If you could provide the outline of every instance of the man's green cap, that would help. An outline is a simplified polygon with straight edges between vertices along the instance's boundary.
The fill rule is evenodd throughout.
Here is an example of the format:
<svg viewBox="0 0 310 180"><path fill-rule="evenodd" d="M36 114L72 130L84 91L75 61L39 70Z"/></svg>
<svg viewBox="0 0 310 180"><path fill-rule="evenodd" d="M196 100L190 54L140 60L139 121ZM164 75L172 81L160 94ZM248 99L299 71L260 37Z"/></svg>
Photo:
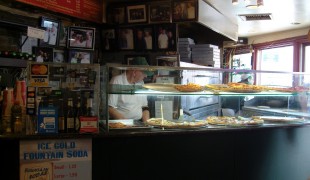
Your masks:
<svg viewBox="0 0 310 180"><path fill-rule="evenodd" d="M145 57L141 57L140 56L136 57L132 60L130 64L133 65L142 65L147 66L149 65ZM142 71L148 76L152 76L154 73L150 71Z"/></svg>

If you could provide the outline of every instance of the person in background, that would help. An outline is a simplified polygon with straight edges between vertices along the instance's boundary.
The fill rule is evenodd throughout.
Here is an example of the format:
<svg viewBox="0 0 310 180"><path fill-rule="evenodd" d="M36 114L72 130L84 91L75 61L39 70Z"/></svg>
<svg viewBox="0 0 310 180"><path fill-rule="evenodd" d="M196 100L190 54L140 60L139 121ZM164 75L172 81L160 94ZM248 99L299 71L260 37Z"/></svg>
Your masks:
<svg viewBox="0 0 310 180"><path fill-rule="evenodd" d="M237 82L239 83L252 84L253 84L252 81L252 76L249 74L242 74L241 77L241 81Z"/></svg>
<svg viewBox="0 0 310 180"><path fill-rule="evenodd" d="M151 50L152 48L153 43L152 40L152 36L149 30L145 30L144 32L145 34L144 38L146 43L146 49Z"/></svg>
<svg viewBox="0 0 310 180"><path fill-rule="evenodd" d="M162 28L160 28L159 31L160 34L158 36L158 45L159 49L164 49L168 48L168 37L166 33L166 30Z"/></svg>
<svg viewBox="0 0 310 180"><path fill-rule="evenodd" d="M108 103L109 107L108 110L110 119L128 119L141 120L144 122L150 118L150 115L148 105L147 97L139 95L122 95L110 94L108 98ZM127 70L123 73L119 75L115 76L110 80L110 84L129 85L144 85L143 79L153 74L152 72L134 69L132 70ZM143 66L149 65L144 57L137 57L132 60L131 65L145 65Z"/></svg>
<svg viewBox="0 0 310 180"><path fill-rule="evenodd" d="M144 37L143 30L139 29L138 28L136 35L136 41L135 46L136 50L145 50L147 45Z"/></svg>

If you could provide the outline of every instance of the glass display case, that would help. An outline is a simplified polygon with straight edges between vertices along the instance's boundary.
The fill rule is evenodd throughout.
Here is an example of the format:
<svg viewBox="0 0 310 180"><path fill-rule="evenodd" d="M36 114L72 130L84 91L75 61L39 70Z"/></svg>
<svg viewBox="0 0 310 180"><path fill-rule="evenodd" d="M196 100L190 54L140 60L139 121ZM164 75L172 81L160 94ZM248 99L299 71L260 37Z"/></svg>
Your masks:
<svg viewBox="0 0 310 180"><path fill-rule="evenodd" d="M310 75L302 73L261 71L225 69L221 69L197 66L188 63L180 67L154 66L137 66L108 64L102 68L102 79L101 94L107 94L102 99L102 107L104 111L101 115L100 125L106 133L118 130L130 130L134 131L140 129L151 131L165 131L173 129L184 129L207 130L211 128L227 128L264 127L288 125L300 125L307 124L310 117L309 110L310 102L309 97ZM128 104L135 102L135 98L139 98L143 97L147 99L150 116L148 120L144 121L140 118L126 118L132 109L126 109L127 113L120 119L115 118L113 119L109 113L110 102L111 97L120 97L129 102L122 102ZM110 83L111 79L118 75L129 71L142 72L150 71L155 81L142 84L136 83L132 84ZM235 74L251 74L252 81L248 83L228 82L228 79ZM158 72L166 71L165 77L173 77L175 81L168 83L160 83L156 82L156 77ZM282 86L281 79L290 79L290 86ZM146 108L140 107L138 111L142 111ZM267 77L268 81L261 81ZM263 84L260 82L268 82L268 84ZM112 107L116 109L124 107Z"/></svg>

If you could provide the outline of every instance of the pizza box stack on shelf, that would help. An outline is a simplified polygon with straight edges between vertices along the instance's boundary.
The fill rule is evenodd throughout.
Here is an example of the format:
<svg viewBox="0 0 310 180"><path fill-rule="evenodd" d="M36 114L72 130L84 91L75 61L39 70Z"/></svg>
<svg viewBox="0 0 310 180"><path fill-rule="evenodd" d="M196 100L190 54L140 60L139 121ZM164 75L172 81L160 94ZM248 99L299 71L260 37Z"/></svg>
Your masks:
<svg viewBox="0 0 310 180"><path fill-rule="evenodd" d="M220 50L218 47L218 46L210 44L196 44L194 45L190 45L192 54L192 61L193 63L207 66L220 68Z"/></svg>
<svg viewBox="0 0 310 180"><path fill-rule="evenodd" d="M193 39L189 38L179 38L178 43L178 51L180 55L180 61L185 62L187 62L191 63L191 50L190 45L194 45L195 43Z"/></svg>

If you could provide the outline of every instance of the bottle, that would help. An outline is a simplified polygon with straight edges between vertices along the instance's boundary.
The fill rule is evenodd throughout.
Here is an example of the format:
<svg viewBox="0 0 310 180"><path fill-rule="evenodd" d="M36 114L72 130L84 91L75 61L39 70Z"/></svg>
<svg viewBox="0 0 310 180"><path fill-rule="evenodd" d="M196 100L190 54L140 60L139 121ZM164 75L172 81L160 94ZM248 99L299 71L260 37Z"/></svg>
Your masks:
<svg viewBox="0 0 310 180"><path fill-rule="evenodd" d="M80 98L78 98L77 109L76 107L75 122L75 126L76 126L75 128L76 132L79 132L80 124L80 117L83 116L83 112L81 107Z"/></svg>
<svg viewBox="0 0 310 180"><path fill-rule="evenodd" d="M18 115L17 117L15 117L13 129L14 129L14 133L17 134L21 134L22 132L22 128L23 130L22 125L23 127L21 119Z"/></svg>
<svg viewBox="0 0 310 180"><path fill-rule="evenodd" d="M59 99L59 106L58 121L58 132L61 133L65 133L65 123L66 125L65 121L64 108L63 102L64 104L63 99Z"/></svg>
<svg viewBox="0 0 310 180"><path fill-rule="evenodd" d="M90 96L91 97L87 98L87 104L86 108L87 112L86 111L86 116L94 116L93 107L92 106L93 98Z"/></svg>
<svg viewBox="0 0 310 180"><path fill-rule="evenodd" d="M11 130L12 128L14 133L15 131L14 126L15 124L15 122L18 118L21 122L20 118L22 117L22 108L20 104L19 105L19 101L15 101L13 106L11 108Z"/></svg>
<svg viewBox="0 0 310 180"><path fill-rule="evenodd" d="M66 129L67 127L66 132L69 133L74 133L75 131L75 121L74 114L73 103L72 98L68 98L67 116L66 117Z"/></svg>

